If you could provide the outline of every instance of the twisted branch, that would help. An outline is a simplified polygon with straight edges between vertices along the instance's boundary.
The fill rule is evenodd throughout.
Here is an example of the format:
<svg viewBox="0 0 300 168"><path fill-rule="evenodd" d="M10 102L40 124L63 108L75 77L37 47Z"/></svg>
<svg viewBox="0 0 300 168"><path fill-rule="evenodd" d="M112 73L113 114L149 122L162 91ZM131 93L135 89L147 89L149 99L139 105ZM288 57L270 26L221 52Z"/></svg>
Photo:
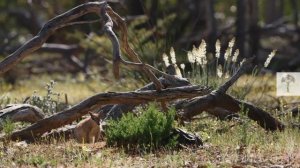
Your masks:
<svg viewBox="0 0 300 168"><path fill-rule="evenodd" d="M143 70L148 76L151 80L156 86L156 88L158 88L159 82L155 75L154 76L153 72L157 73L167 79L176 81L176 77L173 76L163 72L148 64L143 64L140 59L138 55L130 46L128 42L128 32L125 20L121 17L108 6L107 5L106 11L113 20L120 28L122 35L121 33L122 48L127 55L129 59L134 62L129 62L122 59L120 61L125 65L138 70Z"/></svg>
<svg viewBox="0 0 300 168"><path fill-rule="evenodd" d="M165 78L172 78L171 75L166 74L149 65L142 63L138 56L128 44L127 31L126 25L122 18L118 15L104 2L90 2L78 6L52 19L44 25L38 34L33 38L27 42L16 51L12 54L6 57L0 64L0 75L6 72L23 59L28 55L33 52L40 48L51 35L58 29L78 23L82 24L90 22L71 22L75 19L89 13L96 13L105 23L104 30L113 44L113 73L116 78L120 77L119 76L119 67L120 63L133 69L139 70L145 73L155 85L158 91L162 90L163 86L162 85L152 71L162 74ZM109 12L115 20L115 22L121 25L122 37L122 47L128 55L133 62L126 61L122 59L120 49L120 45L117 37L113 31L113 22L108 14Z"/></svg>
<svg viewBox="0 0 300 168"><path fill-rule="evenodd" d="M13 67L23 59L27 56L41 47L51 35L55 33L56 30L65 26L68 26L68 23L80 17L89 13L94 13L99 14L99 13L106 4L105 2L90 2L78 6L60 15L55 17L46 23L42 28L37 35L28 41L19 48L13 53L8 56L3 60L0 63L0 75L2 75Z"/></svg>

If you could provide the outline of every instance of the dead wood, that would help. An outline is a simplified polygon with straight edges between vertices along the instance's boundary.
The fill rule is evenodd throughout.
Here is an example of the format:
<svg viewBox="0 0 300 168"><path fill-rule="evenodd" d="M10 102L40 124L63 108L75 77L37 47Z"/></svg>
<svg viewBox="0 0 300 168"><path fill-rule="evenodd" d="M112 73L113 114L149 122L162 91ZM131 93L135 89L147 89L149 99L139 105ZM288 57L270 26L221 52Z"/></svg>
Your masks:
<svg viewBox="0 0 300 168"><path fill-rule="evenodd" d="M127 113L129 111L133 110L134 108L137 104L116 104L118 105L114 105L111 109L107 110L109 111L101 109L100 112L103 113L108 113L106 114L105 114L106 118L104 119L117 119L121 117L123 113ZM163 85L164 88L173 88L175 87L188 86L192 84L184 78L175 77L176 80L170 80L163 78L159 78L159 82ZM155 90L155 85L152 83L150 83L145 86L137 90L136 91L136 92L150 90ZM207 93L209 93L210 89L208 87L207 89Z"/></svg>
<svg viewBox="0 0 300 168"><path fill-rule="evenodd" d="M221 120L231 120L233 118L239 118L239 115L234 112L227 110L223 108L218 107L214 107L216 108L210 109L205 110L210 114L216 117Z"/></svg>
<svg viewBox="0 0 300 168"><path fill-rule="evenodd" d="M69 54L73 54L81 51L82 49L81 50L80 46L76 45L57 44L58 43L44 43L40 49L37 51L42 52L59 53L64 54L62 55Z"/></svg>
<svg viewBox="0 0 300 168"><path fill-rule="evenodd" d="M119 63L122 63L128 67L134 69L142 71L146 74L155 85L157 90L161 90L162 86L158 80L154 73L156 73L162 76L167 79L172 80L176 80L175 76L171 75L168 74L159 70L148 64L146 64L142 63L137 53L129 46L128 39L127 28L125 20L123 19L108 6L107 6L106 10L109 15L114 22L118 25L122 33L121 35L122 49L126 52L128 57L132 62L127 61L123 59L120 55L117 55L121 52L117 49L120 49L118 40L115 35L114 32L110 30L112 23L106 25L106 32L109 36L114 45L119 47L114 49L114 51L119 51L114 54L114 61L116 66L113 68L114 73L118 76L119 70L118 71L119 67L118 68ZM108 21L105 22L109 23Z"/></svg>
<svg viewBox="0 0 300 168"><path fill-rule="evenodd" d="M217 91L222 93L226 93L227 91L239 78L240 77L250 69L253 67L252 62L254 59L254 57L250 57L252 58L247 59L237 71L238 72L235 72L233 76L227 81L217 89Z"/></svg>
<svg viewBox="0 0 300 168"><path fill-rule="evenodd" d="M262 127L267 130L273 131L278 130L283 130L286 126L273 117L268 113L261 109L249 103L242 101L236 99L224 93L213 91L213 92L207 95L200 97L196 98L192 101L184 105L182 114L181 114L184 119L189 119L196 115L197 115L204 111L207 111L216 107L219 107L232 112L237 113L241 112L243 110L249 118L255 121Z"/></svg>
<svg viewBox="0 0 300 168"><path fill-rule="evenodd" d="M214 108L218 107L231 112L236 113L243 111L246 112L247 116L251 119L255 121L262 127L267 130L275 131L276 130L283 130L286 126L265 111L249 103L242 101L236 99L225 93L231 85L243 74L252 67L252 63L251 63L254 58L250 58L244 62L244 63L234 75L226 82L216 90L207 95L199 97L194 98L191 100L185 100L184 102L180 102L175 106L178 110L183 108L183 110L180 114L182 119L189 120L193 117L203 112L204 111L211 112ZM221 118L221 114L213 113L213 115L219 115Z"/></svg>
<svg viewBox="0 0 300 168"><path fill-rule="evenodd" d="M74 128L77 126L75 125L67 125L65 126L51 131L51 132L43 134L44 135L39 138L34 139L36 140L41 139L45 142L45 140L49 142L53 142L54 139L58 141L64 141L64 142L71 139L74 139L74 134L73 136Z"/></svg>
<svg viewBox="0 0 300 168"><path fill-rule="evenodd" d="M169 101L181 98L189 98L193 97L207 94L209 90L205 88L197 86L188 86L184 87L180 87L176 88L165 89L159 92L153 90L147 91L115 93L116 92L103 93L95 95L84 100L78 104L69 109L65 110L54 115L38 121L38 122L28 127L18 131L12 133L8 138L15 140L34 140L35 137L40 137L44 133L60 127L70 123L77 119L86 114L90 111L103 105L110 104L116 104L120 103L125 104L138 104L145 103L151 101Z"/></svg>
<svg viewBox="0 0 300 168"><path fill-rule="evenodd" d="M139 58L137 54L129 47L128 43L127 38L122 38L125 50L131 59L138 62L132 62L126 61L121 57L120 46L117 37L113 31L113 22L108 13L114 18L116 23L121 25L122 29L123 37L127 36L127 32L126 25L123 19L117 14L108 6L106 2L90 2L78 6L52 19L45 24L37 35L22 46L12 54L6 57L0 64L0 75L4 73L10 69L19 62L25 57L29 54L39 49L48 38L51 35L58 29L67 26L72 25L72 21L77 18L89 13L96 13L104 22L104 32L107 34L113 45L113 73L117 79L119 76L119 64L122 63L128 67L139 70L145 73L155 85L158 91L162 89L162 85L152 71L163 74L166 78L166 76L171 77L166 74L147 64L142 63Z"/></svg>
<svg viewBox="0 0 300 168"><path fill-rule="evenodd" d="M110 17L106 12L107 11L102 11L102 15L106 23L104 27L104 30L110 39L112 43L114 49L113 50L113 73L114 75L118 80L119 76L119 64L121 63L125 65L130 68L134 69L139 70L145 73L155 85L156 86L156 90L160 91L163 87L162 85L154 74L149 68L150 65L147 66L147 65L141 62L137 54L133 55L133 57L137 62L132 62L122 59L121 54L119 41L112 29L113 25L113 23ZM119 16L116 18L120 18L116 22L124 25L125 24L123 20L124 19L120 19L121 17L114 12L112 10L108 5L106 9L110 12L110 14L114 16L114 17ZM123 34L127 34L127 29L121 29ZM127 51L133 51L134 54L135 52L129 47L130 50ZM125 42L127 45L128 43L127 38ZM130 55L133 53L127 53Z"/></svg>
<svg viewBox="0 0 300 168"><path fill-rule="evenodd" d="M42 112L38 107L27 104L14 104L9 106L8 106L1 110L0 111L0 130L2 130L2 125L4 121L8 119L12 121L13 122L24 122L35 123L35 122L44 118L44 116Z"/></svg>
<svg viewBox="0 0 300 168"><path fill-rule="evenodd" d="M35 51L40 48L51 35L58 29L68 25L65 24L69 23L75 19L89 13L95 13L99 15L100 17L100 11L105 10L104 8L107 4L104 2L90 2L78 6L52 19L46 23L35 37L28 41L13 53L5 58L4 60L0 62L0 75L1 75L12 68L15 65L31 53Z"/></svg>
<svg viewBox="0 0 300 168"><path fill-rule="evenodd" d="M67 109L54 115L38 121L34 124L21 130L14 132L7 137L2 137L0 139L7 138L14 140L33 140L40 137L45 133L60 127L71 123L92 110L101 106L106 105L102 112L106 115L106 118L119 118L123 112L133 108L135 105L146 103L152 101L156 101L164 103L168 101L185 98L195 98L187 101L182 107L183 111L182 118L190 118L204 111L208 111L217 107L236 113L244 109L248 110L247 115L252 119L258 122L259 125L268 130L284 130L284 125L274 118L268 113L248 103L237 100L226 94L227 89L251 66L252 59L247 60L232 78L214 92L210 93L210 89L204 87L194 86L185 86L191 84L184 79L180 79L175 76L162 72L148 64L144 64L139 57L129 45L128 40L127 29L125 21L104 2L90 2L78 6L52 19L44 25L38 34L33 38L27 42L12 54L5 58L0 64L0 75L7 71L28 55L40 48L43 44L56 30L77 23L72 21L88 13L94 13L98 15L104 23L103 29L106 34L112 43L113 49L113 74L117 79L119 76L119 66L122 64L129 68L145 73L152 83L134 92L126 92L116 93L112 92L106 93L101 93L88 98L69 109ZM113 23L117 23L121 30L122 48L127 54L129 61L124 60L121 55L121 50L119 41L113 30ZM158 79L154 73L161 75L164 78ZM177 87L175 88L167 88L169 87Z"/></svg>
<svg viewBox="0 0 300 168"><path fill-rule="evenodd" d="M179 98L193 97L199 95L208 94L208 89L195 86L181 88L177 88L174 90L166 90L162 91L163 86L152 71L162 74L163 76L176 83L176 77L166 74L149 65L142 63L136 54L132 55L134 52L129 46L126 38L123 44L127 44L125 49L128 53L129 56L133 56L137 62L130 62L122 59L121 55L119 42L114 32L112 31L113 23L106 10L108 10L117 23L124 25L126 27L125 23L105 2L90 2L76 7L52 19L44 25L38 34L33 38L27 42L16 51L4 59L0 64L0 74L2 74L10 69L29 54L39 49L49 36L53 34L58 29L72 24L71 21L88 13L97 13L105 23L104 26L104 30L113 44L113 69L115 77L118 77L119 64L122 63L128 67L144 72L151 80L155 86L156 90L161 91L157 94L154 90L146 92L116 93L107 93L96 95L85 100L72 108L42 120L31 126L22 130L16 132L11 135L11 139L33 139L33 137L39 136L46 132L67 124L75 120L83 115L96 106L108 104L117 104L122 103L139 104L154 100L163 102ZM127 29L126 32L121 32L127 37Z"/></svg>
<svg viewBox="0 0 300 168"><path fill-rule="evenodd" d="M198 137L197 135L193 134L190 133L178 128L174 128L171 133L171 134L166 141L167 142L169 142L170 139L172 139L176 138L178 142L180 147L182 147L186 148L188 146L193 146L197 147L199 146L203 146L203 140Z"/></svg>

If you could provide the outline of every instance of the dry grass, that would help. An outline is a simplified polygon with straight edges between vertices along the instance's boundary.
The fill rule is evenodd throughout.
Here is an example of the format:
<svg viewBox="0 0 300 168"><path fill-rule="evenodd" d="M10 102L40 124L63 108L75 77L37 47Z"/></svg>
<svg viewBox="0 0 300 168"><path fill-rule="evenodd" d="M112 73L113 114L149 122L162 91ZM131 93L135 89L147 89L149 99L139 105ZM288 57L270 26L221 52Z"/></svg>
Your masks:
<svg viewBox="0 0 300 168"><path fill-rule="evenodd" d="M109 147L105 146L105 142L85 145L79 144L72 140L68 141L45 143L41 142L32 144L17 142L0 143L0 167L109 167L270 167L275 165L279 165L285 167L300 167L300 134L299 130L289 128L282 132L266 132L255 123L246 118L242 118L243 122L237 121L219 121L206 114L201 114L199 119L188 124L183 128L197 133L204 139L205 143L204 147L193 149L186 149L174 151L166 150L162 149L153 153L147 153L131 154L125 153L123 149ZM58 82L55 91L60 92L67 93L71 103L75 103L98 92L102 92L110 90L132 90L138 87L127 81L111 86L112 83L102 83L97 80L83 81L77 81L67 80ZM277 103L274 101L275 93L275 81L274 76L264 76L262 77L242 77L234 87L232 93L238 92L255 79L252 90L246 97L246 99L268 110L276 116L278 112L271 107ZM19 101L28 96L32 95L34 89L42 94L44 83L39 81L44 81L49 82L48 77L42 77L43 80L37 79L31 79L35 82L25 81L21 82L18 86L13 89L8 87L2 87L1 92ZM286 123L295 122L299 122L300 118L291 118L289 114L280 116L280 119ZM288 98L280 98L282 102L287 102L299 100L296 96ZM281 109L287 109L289 105L280 104Z"/></svg>

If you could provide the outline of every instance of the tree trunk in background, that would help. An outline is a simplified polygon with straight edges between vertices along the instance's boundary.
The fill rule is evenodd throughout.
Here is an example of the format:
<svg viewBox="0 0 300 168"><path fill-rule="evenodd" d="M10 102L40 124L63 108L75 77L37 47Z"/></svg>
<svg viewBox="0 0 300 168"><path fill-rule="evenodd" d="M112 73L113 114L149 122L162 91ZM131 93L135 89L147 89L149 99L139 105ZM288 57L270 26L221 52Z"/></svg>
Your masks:
<svg viewBox="0 0 300 168"><path fill-rule="evenodd" d="M151 27L155 27L157 23L157 19L159 14L158 11L158 0L152 0L152 2L150 10L150 15L149 13L150 19L149 17L150 21Z"/></svg>
<svg viewBox="0 0 300 168"><path fill-rule="evenodd" d="M248 12L249 20L249 43L250 57L255 56L257 56L258 50L260 46L260 29L258 25L258 14L259 16L258 1L256 0L249 0L248 2L249 14ZM257 64L258 63L255 59L253 64Z"/></svg>
<svg viewBox="0 0 300 168"><path fill-rule="evenodd" d="M216 20L214 16L215 13L214 8L214 0L204 0L200 1L190 0L180 2L182 3L177 12L178 13L184 12L186 10L190 11L188 15L178 15L178 18L185 21L180 23L175 21L174 29L175 28L179 29L178 30L175 35L175 37L179 37L186 36L182 39L180 39L179 43L185 44L187 48L191 47L193 45L198 46L203 38L208 44L208 49L207 47L208 52L215 52L215 44L217 33Z"/></svg>
<svg viewBox="0 0 300 168"><path fill-rule="evenodd" d="M297 4L298 0L290 0L291 5L293 14L293 22L295 27L299 32L299 20L298 13L299 15L298 6L298 2Z"/></svg>
<svg viewBox="0 0 300 168"><path fill-rule="evenodd" d="M300 44L300 31L299 18L298 14L299 16L298 5L299 5L298 0L290 0L291 5L293 14L293 23L295 27L296 31L297 35L298 33L298 38L294 45L297 46L299 46ZM300 57L299 53L298 56L299 57Z"/></svg>
<svg viewBox="0 0 300 168"><path fill-rule="evenodd" d="M157 20L159 15L158 11L159 12L158 8L159 8L158 0L152 0L152 4L151 5L150 10L147 15L148 15L150 23L149 27L151 28L149 29L155 29L157 26ZM156 30L151 38L152 41L156 42L157 40L157 32Z"/></svg>
<svg viewBox="0 0 300 168"><path fill-rule="evenodd" d="M266 8L265 11L265 23L268 24L273 22L277 20L283 16L283 12L284 6L283 0L266 0L265 3Z"/></svg>
<svg viewBox="0 0 300 168"><path fill-rule="evenodd" d="M246 0L237 0L237 8L236 25L236 43L238 50L239 48L240 54L240 58L246 58L247 56L245 52L245 48L246 32Z"/></svg>
<svg viewBox="0 0 300 168"><path fill-rule="evenodd" d="M206 21L207 25L206 28L208 32L208 36L207 40L208 44L208 52L215 53L215 44L217 36L217 29L216 20L214 14L215 16L214 4L214 0L206 0L206 2L205 2L207 7L206 8Z"/></svg>
<svg viewBox="0 0 300 168"><path fill-rule="evenodd" d="M127 14L130 15L139 15L144 14L144 10L143 5L141 0L126 0L125 2L127 9Z"/></svg>

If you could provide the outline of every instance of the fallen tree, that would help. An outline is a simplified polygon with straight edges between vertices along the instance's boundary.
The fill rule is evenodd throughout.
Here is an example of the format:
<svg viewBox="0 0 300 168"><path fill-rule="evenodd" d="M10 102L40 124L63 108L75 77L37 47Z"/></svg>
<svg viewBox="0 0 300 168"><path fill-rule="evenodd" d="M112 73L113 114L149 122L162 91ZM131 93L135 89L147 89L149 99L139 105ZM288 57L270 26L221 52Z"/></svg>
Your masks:
<svg viewBox="0 0 300 168"><path fill-rule="evenodd" d="M186 99L176 106L177 110L182 110L180 114L181 119L188 119L204 111L210 111L214 108L218 107L234 113L241 111L242 106L249 110L248 116L264 128L268 130L284 130L284 125L273 117L268 113L248 103L235 99L225 93L239 77L252 67L252 59L247 60L236 73L225 83L216 90L212 92L209 88L205 87L191 85L187 80L165 73L147 64L142 63L139 57L129 45L127 37L127 28L124 20L116 13L104 2L90 2L78 6L54 18L47 22L36 36L27 42L12 54L5 58L0 64L0 75L14 67L19 62L24 58L41 47L50 35L54 34L56 30L73 24L73 20L86 14L90 13L94 13L98 15L104 23L103 29L106 34L112 43L113 49L113 74L117 79L119 76L119 66L122 64L130 69L137 70L145 74L153 82L144 87L133 92L123 92L118 93L112 92L104 93L100 93L86 99L70 108L38 121L29 127L14 132L10 135L2 138L9 138L13 140L33 140L52 130L71 123L82 116L93 110L98 109L102 106L105 105L100 111L105 119L109 118L116 119L120 117L123 113L131 110L134 106L152 101L161 102L162 106L166 108L166 102L181 99ZM119 41L112 28L114 21L119 26L121 31L122 49L127 55L130 61L124 60L121 55L121 49ZM157 78L155 74L159 74L163 78Z"/></svg>
<svg viewBox="0 0 300 168"><path fill-rule="evenodd" d="M112 92L106 93L102 93L92 96L69 109L65 110L47 118L38 121L34 124L26 128L19 131L14 132L9 136L13 140L32 140L36 137L40 136L44 133L68 124L72 122L96 108L98 108L103 105L110 104L122 104L120 103L129 104L139 104L148 102L153 101L167 101L174 100L180 98L189 98L201 95L207 94L209 90L198 86L188 86L186 87L181 87L166 89L164 89L159 92L154 90L134 92L130 92L116 93Z"/></svg>

